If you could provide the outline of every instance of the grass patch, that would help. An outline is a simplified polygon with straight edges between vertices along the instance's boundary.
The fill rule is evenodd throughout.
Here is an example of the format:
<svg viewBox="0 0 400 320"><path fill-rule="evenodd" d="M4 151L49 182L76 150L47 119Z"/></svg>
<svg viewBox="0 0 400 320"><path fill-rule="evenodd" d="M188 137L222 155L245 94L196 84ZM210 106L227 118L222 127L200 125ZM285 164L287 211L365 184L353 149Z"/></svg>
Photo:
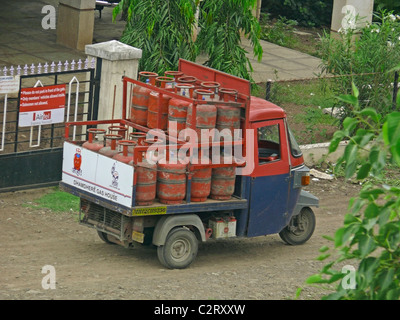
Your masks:
<svg viewBox="0 0 400 320"><path fill-rule="evenodd" d="M56 186L52 191L44 195L38 199L34 201L34 204L28 206L36 209L40 209L45 208L49 209L54 212L79 212L79 204L80 198L73 195L60 190Z"/></svg>
<svg viewBox="0 0 400 320"><path fill-rule="evenodd" d="M324 34L324 30L330 30L326 27L315 28L313 27L303 27L299 26L297 21L281 17L277 19L271 19L270 15L266 13L261 13L260 19L260 23L262 30L261 39L278 45L296 50L316 57L321 57L320 49L321 43L320 37Z"/></svg>
<svg viewBox="0 0 400 320"><path fill-rule="evenodd" d="M299 144L309 144L314 143L327 142L331 139L333 134L339 128L339 121L328 114L324 113L324 108L331 108L337 106L337 101L334 89L334 83L328 79L321 78L313 80L309 80L273 82L271 88L269 101L273 102L284 109L287 114L289 124ZM258 89L252 92L256 95L265 99L266 83L258 84Z"/></svg>
<svg viewBox="0 0 400 320"><path fill-rule="evenodd" d="M333 84L327 79L321 79L301 81L281 82L277 82L273 83L271 93L271 100L275 103L283 104L288 103L296 103L297 105L310 106L314 106L322 108L329 108L334 106L336 101L336 96L331 86Z"/></svg>

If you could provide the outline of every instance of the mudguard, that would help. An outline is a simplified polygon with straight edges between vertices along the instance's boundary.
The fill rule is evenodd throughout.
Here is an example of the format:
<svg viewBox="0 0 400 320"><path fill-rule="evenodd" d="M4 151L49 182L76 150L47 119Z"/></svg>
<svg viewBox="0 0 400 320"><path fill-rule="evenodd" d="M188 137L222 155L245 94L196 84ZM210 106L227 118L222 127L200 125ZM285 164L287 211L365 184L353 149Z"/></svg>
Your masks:
<svg viewBox="0 0 400 320"><path fill-rule="evenodd" d="M182 215L176 215L164 216L158 221L154 231L153 238L153 244L157 246L164 245L168 234L173 228L180 226L192 226L197 229L203 242L206 241L205 230L202 222L198 215L192 214L186 214Z"/></svg>
<svg viewBox="0 0 400 320"><path fill-rule="evenodd" d="M319 207L319 199L315 196L307 191L301 190L298 201L297 202L293 212L293 216L299 214L302 208L314 206L315 207Z"/></svg>

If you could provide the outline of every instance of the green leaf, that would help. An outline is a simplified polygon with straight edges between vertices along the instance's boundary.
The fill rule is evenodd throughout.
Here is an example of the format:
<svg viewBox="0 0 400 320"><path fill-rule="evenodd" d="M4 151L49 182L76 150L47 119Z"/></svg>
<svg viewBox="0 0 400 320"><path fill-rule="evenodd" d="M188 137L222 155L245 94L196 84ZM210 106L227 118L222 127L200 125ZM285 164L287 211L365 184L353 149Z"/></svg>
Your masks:
<svg viewBox="0 0 400 320"><path fill-rule="evenodd" d="M380 195L385 193L383 189L377 188L376 189L366 190L362 190L360 193L360 198L365 199L369 199L376 200L379 196Z"/></svg>
<svg viewBox="0 0 400 320"><path fill-rule="evenodd" d="M333 275L332 276L328 281L328 283L333 283L340 280L344 278L345 274L341 272L339 273L337 273Z"/></svg>
<svg viewBox="0 0 400 320"><path fill-rule="evenodd" d="M398 141L400 138L400 112L393 112L388 115L385 123L382 130L384 140L387 145L392 146L396 145Z"/></svg>
<svg viewBox="0 0 400 320"><path fill-rule="evenodd" d="M386 292L386 296L385 300L399 300L400 296L400 288L397 288L395 289L388 290L387 294Z"/></svg>
<svg viewBox="0 0 400 320"><path fill-rule="evenodd" d="M354 97L358 100L359 95L359 91L354 82L352 82L352 92Z"/></svg>
<svg viewBox="0 0 400 320"><path fill-rule="evenodd" d="M324 279L323 279L321 275L320 274L316 274L311 276L306 279L306 284L322 283L326 283L328 281Z"/></svg>
<svg viewBox="0 0 400 320"><path fill-rule="evenodd" d="M376 249L376 245L374 240L369 236L365 235L363 235L359 237L359 247L361 258L364 258Z"/></svg>
<svg viewBox="0 0 400 320"><path fill-rule="evenodd" d="M356 223L360 222L360 219L351 214L346 214L344 218L344 224L347 225L351 224L352 223Z"/></svg>
<svg viewBox="0 0 400 320"><path fill-rule="evenodd" d="M355 128L358 122L358 120L354 118L348 117L346 117L343 122L343 127L347 132L351 133Z"/></svg>
<svg viewBox="0 0 400 320"><path fill-rule="evenodd" d="M329 146L329 153L336 151L339 145L339 144L345 136L344 132L342 131L336 131L334 134Z"/></svg>
<svg viewBox="0 0 400 320"><path fill-rule="evenodd" d="M351 142L346 146L344 153L344 159L348 164L357 160L357 145Z"/></svg>
<svg viewBox="0 0 400 320"><path fill-rule="evenodd" d="M361 140L359 141L359 145L361 148L367 145L375 136L375 134L373 133L365 133L364 135L363 133Z"/></svg>
<svg viewBox="0 0 400 320"><path fill-rule="evenodd" d="M352 95L341 95L337 97L337 99L343 102L351 105L356 106L358 105L358 101L356 97Z"/></svg>
<svg viewBox="0 0 400 320"><path fill-rule="evenodd" d="M392 154L394 159L399 166L400 166L400 139L398 139L397 143L393 146L390 149L390 150Z"/></svg>
<svg viewBox="0 0 400 320"><path fill-rule="evenodd" d="M322 246L319 250L319 252L323 253L324 252L328 251L329 249L329 247L325 245L326 246Z"/></svg>
<svg viewBox="0 0 400 320"><path fill-rule="evenodd" d="M378 282L380 287L379 289L380 291L384 291L389 288L390 284L391 285L395 279L395 269L393 268L391 268L387 270L383 270L378 277L377 282Z"/></svg>
<svg viewBox="0 0 400 320"><path fill-rule="evenodd" d="M330 236L326 235L324 235L321 237L329 241L334 241L334 238Z"/></svg>
<svg viewBox="0 0 400 320"><path fill-rule="evenodd" d="M343 236L346 228L342 227L336 230L334 237L334 241L335 247L340 247L343 243Z"/></svg>
<svg viewBox="0 0 400 320"><path fill-rule="evenodd" d="M296 290L295 299L298 299L299 298L301 293L303 289L303 288L300 287Z"/></svg>
<svg viewBox="0 0 400 320"><path fill-rule="evenodd" d="M369 173L371 168L371 164L369 163L364 163L359 169L357 173L357 179L361 180L366 178L367 177Z"/></svg>
<svg viewBox="0 0 400 320"><path fill-rule="evenodd" d="M361 260L360 265L358 269L358 272L360 276L359 279L361 281L357 281L357 286L361 289L366 286L372 282L375 276L376 271L379 266L380 262L379 258L373 257L368 257Z"/></svg>
<svg viewBox="0 0 400 320"><path fill-rule="evenodd" d="M325 260L326 259L332 255L330 254L322 254L318 256L316 260L321 261Z"/></svg>
<svg viewBox="0 0 400 320"><path fill-rule="evenodd" d="M374 108L368 107L369 108L364 108L364 109L358 112L357 113L362 116L371 118L375 123L377 123L379 122L381 117L380 116Z"/></svg>
<svg viewBox="0 0 400 320"><path fill-rule="evenodd" d="M379 207L374 203L370 203L365 210L365 212L364 213L366 218L370 219L374 218L378 216L380 212Z"/></svg>
<svg viewBox="0 0 400 320"><path fill-rule="evenodd" d="M352 162L346 164L345 174L345 178L348 179L349 179L353 176L356 171L357 167L357 164L356 159L352 159Z"/></svg>

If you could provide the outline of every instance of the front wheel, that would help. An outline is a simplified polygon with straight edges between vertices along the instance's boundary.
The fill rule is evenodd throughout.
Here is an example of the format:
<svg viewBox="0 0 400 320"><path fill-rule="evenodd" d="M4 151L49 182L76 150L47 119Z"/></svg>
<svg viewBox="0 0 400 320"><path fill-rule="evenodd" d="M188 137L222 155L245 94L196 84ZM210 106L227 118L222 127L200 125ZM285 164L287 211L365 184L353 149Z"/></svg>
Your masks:
<svg viewBox="0 0 400 320"><path fill-rule="evenodd" d="M158 258L161 264L166 267L172 269L183 269L189 266L193 262L197 255L198 249L198 240L193 232L185 228L178 228L172 230L168 235L164 245L157 248L157 252Z"/></svg>
<svg viewBox="0 0 400 320"><path fill-rule="evenodd" d="M288 226L285 227L279 234L282 240L288 244L293 245L299 245L304 243L309 240L313 233L315 228L316 222L315 216L313 211L309 207L305 207L301 209L300 214L293 216Z"/></svg>

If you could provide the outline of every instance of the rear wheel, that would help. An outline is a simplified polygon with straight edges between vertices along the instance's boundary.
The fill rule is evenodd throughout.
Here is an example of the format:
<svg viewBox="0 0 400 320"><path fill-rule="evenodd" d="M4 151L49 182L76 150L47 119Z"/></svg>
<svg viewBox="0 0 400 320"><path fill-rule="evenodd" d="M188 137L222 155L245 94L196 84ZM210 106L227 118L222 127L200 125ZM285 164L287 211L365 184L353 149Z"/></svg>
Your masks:
<svg viewBox="0 0 400 320"><path fill-rule="evenodd" d="M293 216L288 226L285 227L279 234L282 240L288 244L293 245L299 245L304 243L309 240L313 233L315 228L316 223L315 216L313 212L310 208L306 207L302 208L299 214L295 216Z"/></svg>
<svg viewBox="0 0 400 320"><path fill-rule="evenodd" d="M198 249L198 240L193 232L185 228L178 228L172 230L168 235L164 245L157 248L157 252L158 258L161 264L166 267L172 269L182 269L187 267L193 262L197 255Z"/></svg>

